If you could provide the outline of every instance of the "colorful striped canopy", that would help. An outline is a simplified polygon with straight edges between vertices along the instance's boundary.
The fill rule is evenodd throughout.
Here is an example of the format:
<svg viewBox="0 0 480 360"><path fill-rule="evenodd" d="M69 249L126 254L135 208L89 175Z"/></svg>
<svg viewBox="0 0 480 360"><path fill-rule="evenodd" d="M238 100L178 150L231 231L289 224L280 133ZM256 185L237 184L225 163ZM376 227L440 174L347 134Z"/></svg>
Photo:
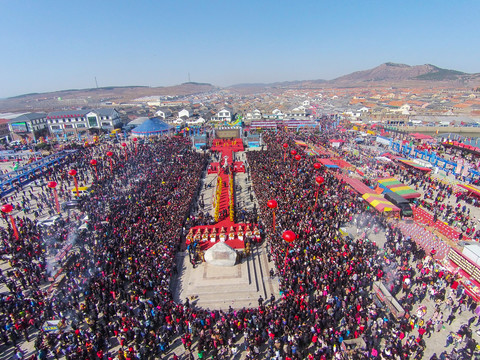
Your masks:
<svg viewBox="0 0 480 360"><path fill-rule="evenodd" d="M383 185L388 187L392 185L394 185L403 184L400 181L392 177L392 178L377 179L378 183L379 183Z"/></svg>
<svg viewBox="0 0 480 360"><path fill-rule="evenodd" d="M394 178L387 178L383 179L377 179L377 181L381 187L385 188L401 196L406 199L416 198L421 196L421 194L417 192L412 188L402 183Z"/></svg>
<svg viewBox="0 0 480 360"><path fill-rule="evenodd" d="M378 194L374 193L367 193L361 196L364 199L378 211L381 212L398 212L401 210L396 206L388 201L382 196Z"/></svg>
<svg viewBox="0 0 480 360"><path fill-rule="evenodd" d="M295 142L295 144L303 147L307 147L308 146L305 142L298 140L293 141Z"/></svg>

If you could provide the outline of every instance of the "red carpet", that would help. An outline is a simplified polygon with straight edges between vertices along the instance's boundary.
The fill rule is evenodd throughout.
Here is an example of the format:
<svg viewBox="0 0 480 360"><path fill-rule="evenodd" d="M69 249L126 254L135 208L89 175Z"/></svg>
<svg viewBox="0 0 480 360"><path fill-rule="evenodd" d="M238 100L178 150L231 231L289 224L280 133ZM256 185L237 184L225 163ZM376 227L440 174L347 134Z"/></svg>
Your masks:
<svg viewBox="0 0 480 360"><path fill-rule="evenodd" d="M244 249L244 240L247 234L254 239L260 238L259 232L257 228L249 224L236 224L231 221L229 217L229 175L224 173L223 165L227 156L227 162L230 167L233 163L233 173L240 172L245 172L245 165L240 161L233 162L233 152L244 151L243 143L241 139L235 139L231 140L223 139L214 139L212 145L211 150L221 152L221 158L220 162L214 162L210 164L207 170L208 174L218 174L222 182L222 191L220 195L220 201L219 214L222 215L222 211L227 210L227 218L225 218L214 225L202 226L198 226L191 228L187 237L187 244L196 240L199 244L200 248L204 251L220 241L221 233L224 242L231 247L235 249Z"/></svg>

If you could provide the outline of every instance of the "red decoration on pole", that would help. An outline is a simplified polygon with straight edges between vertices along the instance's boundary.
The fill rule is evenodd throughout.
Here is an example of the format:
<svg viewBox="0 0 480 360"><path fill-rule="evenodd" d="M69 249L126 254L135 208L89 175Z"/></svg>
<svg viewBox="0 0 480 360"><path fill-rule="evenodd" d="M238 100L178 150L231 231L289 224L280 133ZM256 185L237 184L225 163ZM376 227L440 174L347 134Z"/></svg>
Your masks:
<svg viewBox="0 0 480 360"><path fill-rule="evenodd" d="M19 239L19 236L18 231L16 226L15 221L12 215L10 215L10 218L14 235L17 240ZM1 209L5 214L9 214L12 210L13 212L13 206L10 204L4 204Z"/></svg>
<svg viewBox="0 0 480 360"><path fill-rule="evenodd" d="M128 161L127 146L127 145L125 142L121 144L122 148L123 146L125 150L125 161Z"/></svg>
<svg viewBox="0 0 480 360"><path fill-rule="evenodd" d="M98 182L97 164L97 160L93 159L90 162L90 164L94 167L95 171L96 179Z"/></svg>
<svg viewBox="0 0 480 360"><path fill-rule="evenodd" d="M316 170L320 169L322 165L320 163L316 162L317 163L313 163L315 164L313 165Z"/></svg>
<svg viewBox="0 0 480 360"><path fill-rule="evenodd" d="M315 179L316 183L317 181L318 186L315 197L315 201L314 210L316 209L317 205L318 195L320 187L320 185L324 182L324 178L321 176L317 176Z"/></svg>
<svg viewBox="0 0 480 360"><path fill-rule="evenodd" d="M284 153L284 163L286 160L286 153L288 146L288 144L286 143L284 143L283 146L285 150Z"/></svg>
<svg viewBox="0 0 480 360"><path fill-rule="evenodd" d="M291 150L290 153L292 155L291 162L291 168L293 165L293 160L296 154L297 154L296 150Z"/></svg>
<svg viewBox="0 0 480 360"><path fill-rule="evenodd" d="M58 199L58 194L56 188L57 184L55 181L51 181L49 182L48 182L47 186L53 190L55 202L57 213L60 213L60 207Z"/></svg>
<svg viewBox="0 0 480 360"><path fill-rule="evenodd" d="M297 176L298 172L299 161L300 161L302 157L300 156L302 155L297 155L299 154L295 155L295 157L294 157L297 162L295 172L295 177Z"/></svg>
<svg viewBox="0 0 480 360"><path fill-rule="evenodd" d="M293 231L289 230L285 230L287 231L284 231L282 236L285 241L289 244L290 244L295 240L297 236L296 235ZM285 274L286 267L288 256L288 244L285 251L285 259L284 263L283 274Z"/></svg>
<svg viewBox="0 0 480 360"><path fill-rule="evenodd" d="M133 141L135 145L135 154L137 157L137 143L138 139L137 138L133 138Z"/></svg>
<svg viewBox="0 0 480 360"><path fill-rule="evenodd" d="M273 209L273 232L275 235L275 207L276 209L278 205L276 200L272 199L267 202L267 206L272 209Z"/></svg>
<svg viewBox="0 0 480 360"><path fill-rule="evenodd" d="M112 158L113 154L111 151L109 151L105 154L109 157L110 166L111 174L113 174L113 168L111 156Z"/></svg>
<svg viewBox="0 0 480 360"><path fill-rule="evenodd" d="M79 193L78 186L77 177L76 179L77 171L74 169L72 169L68 171L68 174L72 176L73 177L75 186L76 192L77 197L79 197Z"/></svg>

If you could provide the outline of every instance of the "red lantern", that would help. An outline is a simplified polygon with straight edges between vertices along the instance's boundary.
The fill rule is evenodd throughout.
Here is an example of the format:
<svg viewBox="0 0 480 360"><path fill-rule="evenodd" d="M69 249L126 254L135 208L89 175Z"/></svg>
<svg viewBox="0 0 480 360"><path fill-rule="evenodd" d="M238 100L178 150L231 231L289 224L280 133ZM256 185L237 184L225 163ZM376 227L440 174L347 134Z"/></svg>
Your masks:
<svg viewBox="0 0 480 360"><path fill-rule="evenodd" d="M293 242L296 238L296 234L292 231L291 230L288 230L284 231L282 236L285 241L289 243Z"/></svg>
<svg viewBox="0 0 480 360"><path fill-rule="evenodd" d="M320 185L324 182L324 178L322 176L318 176L315 178L315 182L316 181L318 185Z"/></svg>
<svg viewBox="0 0 480 360"><path fill-rule="evenodd" d="M109 151L105 154L109 157L112 157L113 155L114 154L110 151Z"/></svg>
<svg viewBox="0 0 480 360"><path fill-rule="evenodd" d="M76 176L77 172L75 169L72 169L68 171L68 174L74 177Z"/></svg>
<svg viewBox="0 0 480 360"><path fill-rule="evenodd" d="M292 154L293 156L297 154L296 150L291 150L290 154L291 152L291 156Z"/></svg>
<svg viewBox="0 0 480 360"><path fill-rule="evenodd" d="M121 144L122 147L126 147L127 145L125 142Z"/></svg>
<svg viewBox="0 0 480 360"><path fill-rule="evenodd" d="M295 155L295 160L299 161L300 159L301 161L301 155Z"/></svg>
<svg viewBox="0 0 480 360"><path fill-rule="evenodd" d="M285 149L288 148L288 144L286 143L284 143L283 146Z"/></svg>
<svg viewBox="0 0 480 360"><path fill-rule="evenodd" d="M320 163L316 162L317 163L313 163L315 164L313 165L316 170L317 168L317 170L321 168L322 165Z"/></svg>
<svg viewBox="0 0 480 360"><path fill-rule="evenodd" d="M10 204L6 204L4 205L3 205L1 209L2 211L3 212L7 214L11 212L12 210L13 212L13 206Z"/></svg>
<svg viewBox="0 0 480 360"><path fill-rule="evenodd" d="M268 207L273 209L277 208L278 205L276 200L269 200L267 203L267 205Z"/></svg>
<svg viewBox="0 0 480 360"><path fill-rule="evenodd" d="M133 142L137 142L139 140L137 138L133 138Z"/></svg>
<svg viewBox="0 0 480 360"><path fill-rule="evenodd" d="M55 187L56 189L57 183L54 181L50 181L52 182L48 182L47 186L50 188L54 189Z"/></svg>

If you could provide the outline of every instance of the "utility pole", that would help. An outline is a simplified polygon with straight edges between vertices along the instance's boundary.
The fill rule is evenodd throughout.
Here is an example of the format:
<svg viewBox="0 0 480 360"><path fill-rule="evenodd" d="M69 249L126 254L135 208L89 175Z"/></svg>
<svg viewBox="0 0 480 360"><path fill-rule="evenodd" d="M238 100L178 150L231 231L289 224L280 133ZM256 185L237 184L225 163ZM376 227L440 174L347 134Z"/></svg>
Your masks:
<svg viewBox="0 0 480 360"><path fill-rule="evenodd" d="M98 84L96 76L95 75L95 81L96 87L98 90Z"/></svg>

